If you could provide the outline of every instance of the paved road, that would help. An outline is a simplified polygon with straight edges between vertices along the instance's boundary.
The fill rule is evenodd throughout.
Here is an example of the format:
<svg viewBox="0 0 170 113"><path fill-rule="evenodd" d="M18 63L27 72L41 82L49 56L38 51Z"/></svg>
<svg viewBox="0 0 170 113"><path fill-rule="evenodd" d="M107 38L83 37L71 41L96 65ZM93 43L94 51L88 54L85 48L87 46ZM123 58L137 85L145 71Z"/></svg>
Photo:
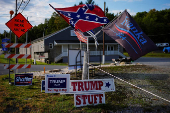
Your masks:
<svg viewBox="0 0 170 113"><path fill-rule="evenodd" d="M142 57L133 62L134 63L139 63L149 65L151 65L165 67L170 67L170 58L158 58L154 57L156 58L152 57L153 58L149 57ZM44 67L46 67L46 70L59 69L65 68L68 66L64 66L48 65L32 65L31 69L30 70L31 71L43 71ZM3 64L0 64L0 75L8 74L10 72L7 70L5 70ZM19 73L24 72L25 72L25 69L19 69L18 71ZM29 71L29 69L27 69L27 73Z"/></svg>
<svg viewBox="0 0 170 113"><path fill-rule="evenodd" d="M32 71L30 72L37 71L43 71L45 66L45 70L49 70L58 69L66 68L68 66L64 66L52 65L31 65L31 69L30 70L28 69L18 69L18 73L25 72L25 70L28 72ZM9 70L8 69L4 69L4 64L0 64L0 75L9 74Z"/></svg>
<svg viewBox="0 0 170 113"><path fill-rule="evenodd" d="M170 67L170 58L163 58L151 57L153 58L147 57L142 57L133 62L134 63L139 63L147 65L151 65L165 67Z"/></svg>

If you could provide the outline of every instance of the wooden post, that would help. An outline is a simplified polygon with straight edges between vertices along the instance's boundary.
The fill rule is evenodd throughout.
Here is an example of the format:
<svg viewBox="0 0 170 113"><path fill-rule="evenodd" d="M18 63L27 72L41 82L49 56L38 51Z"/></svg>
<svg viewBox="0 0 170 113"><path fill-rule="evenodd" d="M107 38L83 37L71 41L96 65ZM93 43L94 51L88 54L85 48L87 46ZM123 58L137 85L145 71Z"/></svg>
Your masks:
<svg viewBox="0 0 170 113"><path fill-rule="evenodd" d="M83 80L88 79L88 63L87 65L88 59L88 51L85 51L84 54L83 68L82 79Z"/></svg>

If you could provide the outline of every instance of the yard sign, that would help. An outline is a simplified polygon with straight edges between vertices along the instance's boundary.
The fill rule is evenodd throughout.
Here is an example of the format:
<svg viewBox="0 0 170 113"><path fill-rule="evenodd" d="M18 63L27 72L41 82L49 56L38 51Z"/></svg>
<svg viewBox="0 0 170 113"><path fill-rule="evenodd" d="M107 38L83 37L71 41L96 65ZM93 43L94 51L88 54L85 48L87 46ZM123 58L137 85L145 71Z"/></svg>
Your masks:
<svg viewBox="0 0 170 113"><path fill-rule="evenodd" d="M64 93L69 91L70 76L70 74L46 74L45 77L45 93Z"/></svg>
<svg viewBox="0 0 170 113"><path fill-rule="evenodd" d="M70 80L70 88L69 93L73 93L73 94L77 93L92 92L104 92L115 91L114 79L90 79L88 80Z"/></svg>
<svg viewBox="0 0 170 113"><path fill-rule="evenodd" d="M33 73L23 73L19 74L15 74L15 78L14 83L16 86L23 86L32 85Z"/></svg>
<svg viewBox="0 0 170 113"><path fill-rule="evenodd" d="M105 102L105 93L103 92L101 93L94 93L80 94L74 94L74 105L77 107L85 106L90 105L104 104Z"/></svg>

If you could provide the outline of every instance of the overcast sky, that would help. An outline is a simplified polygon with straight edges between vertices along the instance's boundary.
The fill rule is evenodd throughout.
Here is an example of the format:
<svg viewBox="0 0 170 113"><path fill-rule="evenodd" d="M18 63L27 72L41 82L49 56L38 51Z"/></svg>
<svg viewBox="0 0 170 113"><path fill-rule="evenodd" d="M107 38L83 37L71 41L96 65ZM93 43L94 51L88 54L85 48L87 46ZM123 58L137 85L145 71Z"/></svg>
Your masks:
<svg viewBox="0 0 170 113"><path fill-rule="evenodd" d="M22 12L23 16L26 18L28 17L29 22L34 26L39 24L44 23L45 18L50 18L52 14L55 11L49 5L50 3L53 7L57 8L60 8L74 6L74 4L79 4L80 1L83 1L84 3L88 0L31 0L25 8L24 10L24 7L29 0L23 0L24 2L23 1L21 5L20 7L21 0L17 0L18 1L18 5L19 11L17 12ZM104 5L104 1L106 2L106 7L108 7L110 13L116 13L124 11L126 8L131 15L135 15L138 12L149 11L149 10L154 8L157 10L169 9L170 7L170 0L98 0L94 0L97 5L103 9ZM15 11L15 8L16 0L4 0L0 0L0 33L3 33L4 30L9 31L9 28L4 24L10 20L10 16L9 11L11 10Z"/></svg>

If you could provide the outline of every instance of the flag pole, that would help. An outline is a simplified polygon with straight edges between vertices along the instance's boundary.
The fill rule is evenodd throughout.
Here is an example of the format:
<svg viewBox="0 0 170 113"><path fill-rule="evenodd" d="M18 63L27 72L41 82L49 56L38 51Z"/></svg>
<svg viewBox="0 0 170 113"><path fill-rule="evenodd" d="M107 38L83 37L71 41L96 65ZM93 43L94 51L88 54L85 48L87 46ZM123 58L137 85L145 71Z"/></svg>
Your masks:
<svg viewBox="0 0 170 113"><path fill-rule="evenodd" d="M89 38L87 38L87 59L88 57L87 61L88 65L87 64L88 76L88 81L89 79Z"/></svg>
<svg viewBox="0 0 170 113"><path fill-rule="evenodd" d="M102 63L105 64L105 33L103 31L103 56ZM104 2L104 15L105 13L105 3L107 2ZM104 28L104 25L103 26Z"/></svg>

